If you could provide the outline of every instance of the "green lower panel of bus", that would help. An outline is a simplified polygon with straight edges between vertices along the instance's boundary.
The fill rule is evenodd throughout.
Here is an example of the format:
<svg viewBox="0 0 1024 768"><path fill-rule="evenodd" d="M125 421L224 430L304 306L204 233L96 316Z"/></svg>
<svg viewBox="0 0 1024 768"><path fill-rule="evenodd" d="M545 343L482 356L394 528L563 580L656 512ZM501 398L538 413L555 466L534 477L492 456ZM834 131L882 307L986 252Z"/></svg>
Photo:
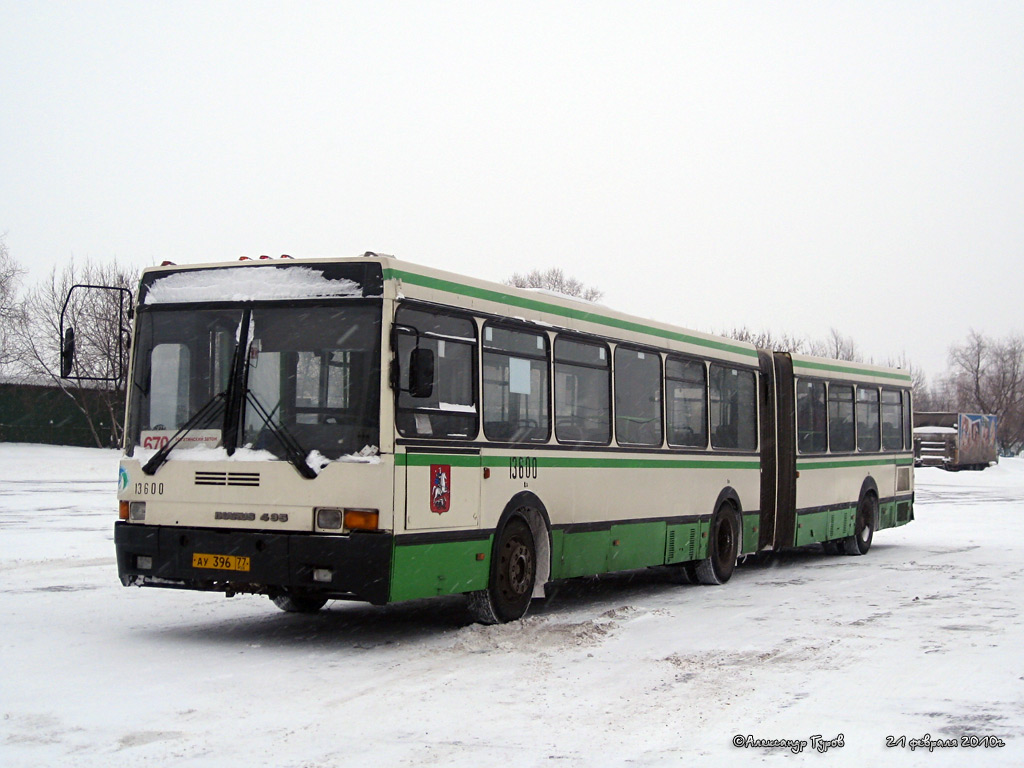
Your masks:
<svg viewBox="0 0 1024 768"><path fill-rule="evenodd" d="M707 556L709 519L689 523L671 524L661 521L616 524L600 530L556 529L551 533L551 579L555 580L699 560ZM460 593L485 589L488 585L493 536L476 540L403 544L399 539L394 548L390 600L397 601ZM799 516L796 546L853 535L854 508L816 512ZM758 513L742 517L743 553L757 551L759 523Z"/></svg>
<svg viewBox="0 0 1024 768"><path fill-rule="evenodd" d="M705 557L708 521L680 524L671 524L662 521L613 525L609 529L592 531L556 530L552 532L552 579L562 579L690 561Z"/></svg>
<svg viewBox="0 0 1024 768"><path fill-rule="evenodd" d="M488 538L469 541L437 542L407 545L396 543L394 550L390 600L394 602L413 599L467 592L487 588L493 537Z"/></svg>
<svg viewBox="0 0 1024 768"><path fill-rule="evenodd" d="M794 544L799 547L815 543L845 538L853 534L855 527L855 507L825 510L800 514L798 518Z"/></svg>
<svg viewBox="0 0 1024 768"><path fill-rule="evenodd" d="M837 540L854 535L856 523L856 506L846 508L800 513L798 517L794 546L803 546L819 542ZM913 519L911 499L886 501L879 505L877 526L878 530L901 526Z"/></svg>
<svg viewBox="0 0 1024 768"><path fill-rule="evenodd" d="M828 540L829 536L831 512L827 511L799 515L794 544L799 547L816 542Z"/></svg>
<svg viewBox="0 0 1024 768"><path fill-rule="evenodd" d="M555 529L552 533L552 579L558 579L597 574L605 572L608 558L611 539L609 530L570 532Z"/></svg>
<svg viewBox="0 0 1024 768"><path fill-rule="evenodd" d="M741 553L752 553L758 551L759 538L760 514L743 515L743 527Z"/></svg>

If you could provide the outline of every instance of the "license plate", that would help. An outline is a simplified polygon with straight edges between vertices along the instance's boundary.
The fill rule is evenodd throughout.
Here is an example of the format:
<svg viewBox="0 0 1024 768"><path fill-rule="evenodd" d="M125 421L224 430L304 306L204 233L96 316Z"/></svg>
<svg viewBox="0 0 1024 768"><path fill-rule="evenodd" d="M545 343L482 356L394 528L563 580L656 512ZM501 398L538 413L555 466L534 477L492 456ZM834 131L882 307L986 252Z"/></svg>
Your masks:
<svg viewBox="0 0 1024 768"><path fill-rule="evenodd" d="M192 560L192 567L197 568L249 572L250 570L250 557L213 554L193 553Z"/></svg>

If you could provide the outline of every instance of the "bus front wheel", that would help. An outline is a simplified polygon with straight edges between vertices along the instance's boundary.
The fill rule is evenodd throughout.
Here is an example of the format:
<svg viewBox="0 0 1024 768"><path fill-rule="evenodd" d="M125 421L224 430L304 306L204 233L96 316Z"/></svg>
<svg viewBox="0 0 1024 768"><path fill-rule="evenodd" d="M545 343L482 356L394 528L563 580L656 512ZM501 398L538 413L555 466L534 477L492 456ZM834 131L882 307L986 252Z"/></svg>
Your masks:
<svg viewBox="0 0 1024 768"><path fill-rule="evenodd" d="M707 557L696 564L696 575L701 584L718 585L728 582L734 570L739 551L740 535L738 520L734 508L725 502L714 514L710 523Z"/></svg>
<svg viewBox="0 0 1024 768"><path fill-rule="evenodd" d="M470 609L476 621L483 624L495 624L518 620L526 614L533 594L537 568L536 547L530 526L521 516L510 518L498 535L493 549L488 589L470 593Z"/></svg>
<svg viewBox="0 0 1024 768"><path fill-rule="evenodd" d="M318 612L326 603L326 599L309 595L291 593L291 594L278 595L271 598L272 602L280 609L286 612L313 614Z"/></svg>

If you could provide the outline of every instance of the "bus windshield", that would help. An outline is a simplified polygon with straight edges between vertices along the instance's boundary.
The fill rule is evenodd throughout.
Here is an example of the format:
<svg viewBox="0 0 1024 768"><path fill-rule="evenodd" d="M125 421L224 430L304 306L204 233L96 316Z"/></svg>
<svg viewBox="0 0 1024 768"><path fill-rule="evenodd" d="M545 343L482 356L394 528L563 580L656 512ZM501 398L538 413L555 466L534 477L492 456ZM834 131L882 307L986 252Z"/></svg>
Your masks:
<svg viewBox="0 0 1024 768"><path fill-rule="evenodd" d="M231 419L241 424L237 446L269 451L279 458L289 458L279 436L286 433L305 453L318 452L330 460L379 444L381 352L381 302L361 301L332 306L298 305L198 309L163 305L140 311L128 427L128 447L161 448L186 424L190 430L181 440L181 446L220 446ZM232 387L239 388L230 375L237 351L245 355L241 391L230 397ZM245 314L249 322L243 350L236 349Z"/></svg>

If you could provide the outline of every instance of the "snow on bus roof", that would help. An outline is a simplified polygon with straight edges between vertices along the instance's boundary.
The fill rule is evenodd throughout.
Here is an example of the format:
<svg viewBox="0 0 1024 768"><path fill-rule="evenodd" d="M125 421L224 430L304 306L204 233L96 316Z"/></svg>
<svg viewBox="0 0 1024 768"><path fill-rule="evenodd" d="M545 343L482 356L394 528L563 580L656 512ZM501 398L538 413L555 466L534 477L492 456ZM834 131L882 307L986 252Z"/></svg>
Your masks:
<svg viewBox="0 0 1024 768"><path fill-rule="evenodd" d="M599 302L585 298L581 296L569 294L549 289L543 288L528 287L524 289L531 292L565 300L574 301L601 307L606 306Z"/></svg>
<svg viewBox="0 0 1024 768"><path fill-rule="evenodd" d="M183 303L190 302L276 300L327 297L362 296L362 289L358 283L347 279L328 279L319 271L306 267L253 266L190 270L176 273L156 279L146 294L144 304Z"/></svg>

